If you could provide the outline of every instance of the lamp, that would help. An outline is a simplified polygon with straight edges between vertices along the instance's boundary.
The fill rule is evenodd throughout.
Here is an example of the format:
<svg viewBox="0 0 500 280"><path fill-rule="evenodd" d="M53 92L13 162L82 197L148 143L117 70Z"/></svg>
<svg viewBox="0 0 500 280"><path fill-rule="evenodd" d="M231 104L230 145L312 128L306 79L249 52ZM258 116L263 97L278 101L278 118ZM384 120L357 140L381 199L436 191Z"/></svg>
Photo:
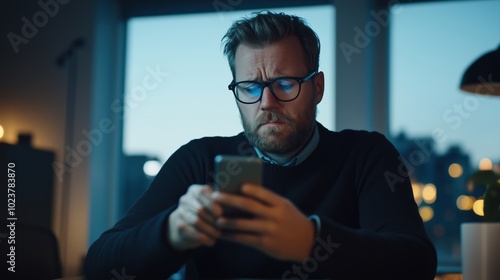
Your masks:
<svg viewBox="0 0 500 280"><path fill-rule="evenodd" d="M497 174L488 167L489 170L481 170L485 169L484 162L482 167L470 176L468 189L471 190L474 185L481 185L486 186L486 189L482 205L478 204L479 208L473 206L476 214L480 213L484 216L483 223L463 223L461 226L461 245L462 269L463 279L500 279L500 268L497 264L500 257L500 251L492 248L499 248L500 244L498 237L500 233L500 174ZM500 96L500 46L498 49L487 53L480 57L468 67L463 76L460 85L460 89L467 92L479 94ZM476 202L480 202L479 198Z"/></svg>
<svg viewBox="0 0 500 280"><path fill-rule="evenodd" d="M480 94L500 96L500 45L499 48L483 55L470 65L464 73L460 85L460 89L467 92Z"/></svg>

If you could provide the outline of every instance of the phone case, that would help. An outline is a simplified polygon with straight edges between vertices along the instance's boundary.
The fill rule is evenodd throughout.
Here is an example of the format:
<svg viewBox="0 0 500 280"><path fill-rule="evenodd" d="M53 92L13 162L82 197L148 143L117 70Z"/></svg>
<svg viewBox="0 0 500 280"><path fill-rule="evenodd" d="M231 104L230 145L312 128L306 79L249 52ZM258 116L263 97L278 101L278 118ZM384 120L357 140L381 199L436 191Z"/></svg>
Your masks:
<svg viewBox="0 0 500 280"><path fill-rule="evenodd" d="M254 157L230 155L217 155L215 158L215 189L222 192L239 193L242 184L246 182L258 184L261 184L262 172L262 161L258 157Z"/></svg>
<svg viewBox="0 0 500 280"><path fill-rule="evenodd" d="M215 164L215 173L214 180L215 188L217 191L229 193L241 193L240 189L243 183L250 183L261 184L262 178L262 163L261 159L254 157L230 155L217 155L214 160ZM224 207L223 210L224 216L229 217L250 218L253 216L246 212L236 209L228 207Z"/></svg>

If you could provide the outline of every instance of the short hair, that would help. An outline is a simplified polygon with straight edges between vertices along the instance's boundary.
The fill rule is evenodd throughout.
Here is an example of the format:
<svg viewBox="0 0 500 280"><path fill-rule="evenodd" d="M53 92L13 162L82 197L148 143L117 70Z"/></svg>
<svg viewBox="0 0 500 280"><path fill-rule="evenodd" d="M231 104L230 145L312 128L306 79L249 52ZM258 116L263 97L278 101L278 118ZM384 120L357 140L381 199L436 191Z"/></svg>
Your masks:
<svg viewBox="0 0 500 280"><path fill-rule="evenodd" d="M290 36L296 36L300 42L307 60L306 64L310 71L318 71L319 65L320 43L318 36L308 25L304 19L297 16L280 13L275 13L268 11L253 12L251 17L245 17L234 22L222 39L222 43L224 48L224 54L227 58L234 79L235 76L235 56L237 48L241 44L245 44L250 46L263 47Z"/></svg>

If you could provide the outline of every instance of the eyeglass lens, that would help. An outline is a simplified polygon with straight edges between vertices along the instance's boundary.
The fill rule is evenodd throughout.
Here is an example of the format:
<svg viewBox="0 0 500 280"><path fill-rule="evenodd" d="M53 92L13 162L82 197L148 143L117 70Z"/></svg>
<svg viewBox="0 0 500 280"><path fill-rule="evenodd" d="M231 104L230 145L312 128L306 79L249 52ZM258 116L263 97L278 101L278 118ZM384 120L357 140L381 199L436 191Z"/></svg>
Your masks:
<svg viewBox="0 0 500 280"><path fill-rule="evenodd" d="M294 99L299 92L300 84L297 80L288 78L281 78L279 79L273 80L269 86L271 90L278 99L284 101L290 100ZM252 102L258 100L263 92L263 85L257 82L243 82L237 84L235 88L238 99L244 102Z"/></svg>

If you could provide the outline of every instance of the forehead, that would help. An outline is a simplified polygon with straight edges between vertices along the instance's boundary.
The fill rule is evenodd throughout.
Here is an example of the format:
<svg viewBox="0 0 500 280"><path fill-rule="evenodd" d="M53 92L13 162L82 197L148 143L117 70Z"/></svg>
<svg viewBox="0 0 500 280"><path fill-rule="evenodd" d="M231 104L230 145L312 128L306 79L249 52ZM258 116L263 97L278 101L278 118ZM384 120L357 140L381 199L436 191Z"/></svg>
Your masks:
<svg viewBox="0 0 500 280"><path fill-rule="evenodd" d="M260 46L241 44L237 48L235 56L235 72L237 79L241 80L242 78L249 79L267 79L280 76L299 76L308 71L304 51L298 38L294 36L290 36L267 45Z"/></svg>

